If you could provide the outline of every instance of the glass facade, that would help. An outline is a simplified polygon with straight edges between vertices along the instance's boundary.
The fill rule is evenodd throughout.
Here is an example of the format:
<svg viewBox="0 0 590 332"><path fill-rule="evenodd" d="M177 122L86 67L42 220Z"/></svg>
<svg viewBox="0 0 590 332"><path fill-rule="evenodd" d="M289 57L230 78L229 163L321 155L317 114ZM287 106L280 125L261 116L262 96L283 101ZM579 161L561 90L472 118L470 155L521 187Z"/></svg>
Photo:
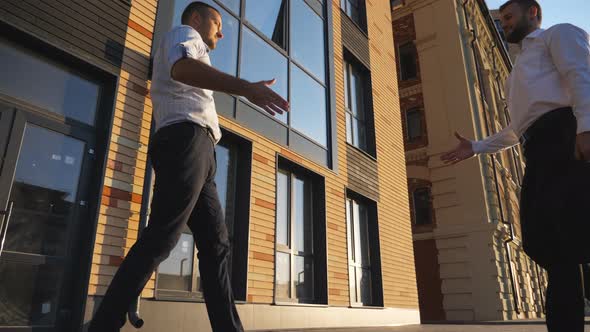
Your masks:
<svg viewBox="0 0 590 332"><path fill-rule="evenodd" d="M224 37L210 53L212 65L225 72L252 81L269 80L275 78L276 82L271 88L291 103L291 112L272 117L242 97L235 103L227 103L228 95L216 94L217 105L232 109L218 109L218 113L230 117L276 141L329 166L331 149L330 142L331 126L329 93L330 89L327 49L328 32L325 1L314 0L203 0L219 10L222 16L222 30ZM156 35L162 35L173 26L179 25L182 13L191 0L175 0L159 11L158 21L165 23L158 24ZM264 117L251 113L252 108L260 112ZM267 119L268 123L261 123L260 119Z"/></svg>

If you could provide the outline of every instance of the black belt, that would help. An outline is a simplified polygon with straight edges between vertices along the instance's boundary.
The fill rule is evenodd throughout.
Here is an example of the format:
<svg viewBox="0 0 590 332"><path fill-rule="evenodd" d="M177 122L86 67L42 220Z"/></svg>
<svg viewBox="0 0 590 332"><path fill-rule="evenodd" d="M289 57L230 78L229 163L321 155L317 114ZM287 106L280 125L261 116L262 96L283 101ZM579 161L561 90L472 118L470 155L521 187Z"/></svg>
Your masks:
<svg viewBox="0 0 590 332"><path fill-rule="evenodd" d="M521 136L519 140L524 149L528 143L533 140L535 136L546 134L548 129L551 127L555 128L559 128L558 124L566 121L573 116L573 111L571 107L566 107L553 110L543 115L532 124Z"/></svg>

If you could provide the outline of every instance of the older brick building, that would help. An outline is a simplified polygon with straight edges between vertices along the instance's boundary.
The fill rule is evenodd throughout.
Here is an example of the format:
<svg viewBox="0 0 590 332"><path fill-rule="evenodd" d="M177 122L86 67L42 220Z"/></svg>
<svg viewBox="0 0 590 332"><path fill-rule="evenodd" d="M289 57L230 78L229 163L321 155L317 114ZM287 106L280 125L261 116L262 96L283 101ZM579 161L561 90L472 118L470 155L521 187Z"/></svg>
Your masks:
<svg viewBox="0 0 590 332"><path fill-rule="evenodd" d="M217 93L216 102L225 136L217 148L219 167L217 179L232 239L232 281L241 316L247 329L262 329L403 324L418 323L419 316L406 181L403 133L397 86L390 3L384 1L310 0L207 0L223 13L225 38L211 55L215 67L250 80L277 78L276 91L290 100L293 112L281 118L270 118L244 99ZM0 2L0 152L3 156L0 177L0 209L13 212L2 219L1 235L7 239L0 255L0 331L15 328L55 331L78 331L86 324L123 258L147 222L152 179L147 152L151 126L150 59L160 36L179 21L179 15L189 1L126 0L66 1L7 0ZM168 259L160 266L141 295L140 312L146 322L145 331L208 330L208 322L200 291L196 251L188 229Z"/></svg>
<svg viewBox="0 0 590 332"><path fill-rule="evenodd" d="M545 275L523 252L520 240L518 196L524 166L518 147L493 156L481 156L454 166L444 166L439 155L456 145L455 130L472 139L480 139L498 131L509 123L504 94L504 81L512 68L505 45L483 0L397 0L392 3L394 39L397 54L401 112L404 132L408 182L421 317L423 321L458 320L496 320L539 317L543 315Z"/></svg>

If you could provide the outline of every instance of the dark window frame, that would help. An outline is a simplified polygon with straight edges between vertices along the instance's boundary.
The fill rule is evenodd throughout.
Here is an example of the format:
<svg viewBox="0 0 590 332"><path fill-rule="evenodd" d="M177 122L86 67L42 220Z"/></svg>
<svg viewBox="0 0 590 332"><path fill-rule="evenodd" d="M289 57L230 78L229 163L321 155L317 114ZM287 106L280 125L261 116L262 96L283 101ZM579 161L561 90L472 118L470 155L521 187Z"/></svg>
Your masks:
<svg viewBox="0 0 590 332"><path fill-rule="evenodd" d="M211 0L217 6L224 10L239 22L238 35L237 67L236 73L240 74L244 28L247 28L281 54L287 58L288 62L287 79L291 81L291 66L295 65L325 89L326 105L326 143L325 147L291 125L289 118L286 124L268 115L246 99L217 92L215 99L232 99L233 108L225 110L218 107L218 113L265 136L286 147L305 156L309 159L334 171L338 171L337 158L336 98L334 88L334 60L333 43L332 12L328 2L323 0L302 0L308 6L324 21L325 67L325 80L321 80L292 55L287 54L291 43L288 31L287 32L287 51L276 44L248 21L245 15L245 0L241 1L239 14L237 14L221 2L217 0ZM159 5L159 10L156 21L155 41L166 31L161 31L168 23L173 24L167 16L169 8ZM287 0L287 13L290 9L292 0ZM288 95L291 95L291 83L290 81ZM289 30L289 23L287 18L286 29Z"/></svg>
<svg viewBox="0 0 590 332"><path fill-rule="evenodd" d="M351 0L340 0L340 8L343 13L364 33L367 34L367 23L366 0L359 0L359 7L357 8L358 12L358 21L354 18L350 16L348 12L349 10L349 6L352 6Z"/></svg>
<svg viewBox="0 0 590 332"><path fill-rule="evenodd" d="M347 122L346 129L346 143L359 150L370 155L371 157L376 158L376 149L375 134L373 101L372 99L371 72L357 59L348 50L344 49L344 59L343 63L344 69L344 78L343 82L344 86L345 110L345 114ZM351 108L353 91L350 78L352 74L352 71L356 71L362 79L362 87L360 92L361 106L364 119L360 119L354 115ZM356 121L363 125L365 132L365 146L360 146L355 140L353 121ZM348 118L350 117L351 131L349 136Z"/></svg>
<svg viewBox="0 0 590 332"><path fill-rule="evenodd" d="M312 253L310 256L313 260L313 281L312 286L313 298L300 300L294 296L294 261L293 257L302 255L293 249L292 244L295 238L293 231L293 226L294 222L287 221L289 226L288 239L289 245L278 244L278 233L275 232L275 255L274 259L275 269L273 299L273 304L278 305L328 305L327 282L327 246L325 192L325 179L321 176L296 163L281 156L277 155L277 164L278 166L276 176L278 187L278 181L279 173L286 173L289 179L288 212L290 216L289 219L293 218L293 211L292 206L294 205L293 192L293 183L296 177L311 182L311 203L312 201L311 214ZM290 255L290 298L278 297L276 293L277 270L276 266L277 262L277 254L284 253ZM277 187L276 197L278 203L279 193ZM275 221L278 217L275 209Z"/></svg>
<svg viewBox="0 0 590 332"><path fill-rule="evenodd" d="M346 189L346 207L347 247L349 282L349 298L351 307L384 307L382 276L379 228L377 205L376 202L349 189ZM367 227L369 258L370 263L366 268L370 270L371 276L371 303L365 303L354 301L355 297L360 295L360 291L356 288L359 284L358 281L353 285L352 270L360 267L365 269L365 266L360 266L355 261L353 257L354 239L353 223L355 221L351 219L352 209L354 203L365 206L367 214ZM358 291L353 295L354 290Z"/></svg>
<svg viewBox="0 0 590 332"><path fill-rule="evenodd" d="M415 188L412 192L412 205L413 225L417 227L425 226L429 226L434 224L433 211L432 197L431 188L428 186L422 186ZM425 193L428 198L428 206L422 207L420 208L428 210L428 220L425 222L419 222L418 210L416 202L417 201L416 196L420 193Z"/></svg>
<svg viewBox="0 0 590 332"><path fill-rule="evenodd" d="M407 81L417 79L419 78L418 61L418 55L414 41L403 43L398 46L399 63L400 71L399 70L400 75L399 80L402 81ZM406 63L406 62L405 56L412 56L412 63ZM412 66L413 70L408 73L408 65Z"/></svg>
<svg viewBox="0 0 590 332"><path fill-rule="evenodd" d="M235 205L232 212L226 214L226 223L228 217L233 217L233 236L230 240L231 245L230 268L232 287L236 301L246 301L247 295L248 242L249 228L251 175L252 159L252 142L248 139L224 129L220 145L226 145L234 148L236 153L235 180L235 187L233 200ZM155 300L200 302L204 301L201 291L197 290L197 278L198 264L196 248L193 243L193 269L191 287L190 291L159 289L158 284L159 274L156 268L155 291ZM190 230L186 224L182 233L192 235ZM228 192L232 191L228 187Z"/></svg>
<svg viewBox="0 0 590 332"><path fill-rule="evenodd" d="M425 135L424 123L423 116L424 118L423 110L418 107L414 107L404 111L404 119L406 130L405 139L407 143L415 143L419 142L423 139ZM413 136L410 129L411 128L410 123L410 119L409 114L411 113L416 114L419 122L420 126L419 134Z"/></svg>

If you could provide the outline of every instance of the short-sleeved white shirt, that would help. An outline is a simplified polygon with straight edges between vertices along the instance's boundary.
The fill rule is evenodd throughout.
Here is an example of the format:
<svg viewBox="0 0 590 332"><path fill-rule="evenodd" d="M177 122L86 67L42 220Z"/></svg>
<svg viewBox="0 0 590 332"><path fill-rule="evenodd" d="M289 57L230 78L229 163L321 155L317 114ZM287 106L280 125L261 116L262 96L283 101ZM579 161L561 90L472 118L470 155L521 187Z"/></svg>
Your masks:
<svg viewBox="0 0 590 332"><path fill-rule="evenodd" d="M163 37L154 57L151 93L153 105L153 114L156 131L165 126L186 121L190 121L209 129L218 143L221 137L218 117L213 96L213 91L187 85L175 80L171 76L171 69L176 62L183 58L191 58L211 65L208 46L204 43L199 33L191 27L186 25L182 25L174 28Z"/></svg>

